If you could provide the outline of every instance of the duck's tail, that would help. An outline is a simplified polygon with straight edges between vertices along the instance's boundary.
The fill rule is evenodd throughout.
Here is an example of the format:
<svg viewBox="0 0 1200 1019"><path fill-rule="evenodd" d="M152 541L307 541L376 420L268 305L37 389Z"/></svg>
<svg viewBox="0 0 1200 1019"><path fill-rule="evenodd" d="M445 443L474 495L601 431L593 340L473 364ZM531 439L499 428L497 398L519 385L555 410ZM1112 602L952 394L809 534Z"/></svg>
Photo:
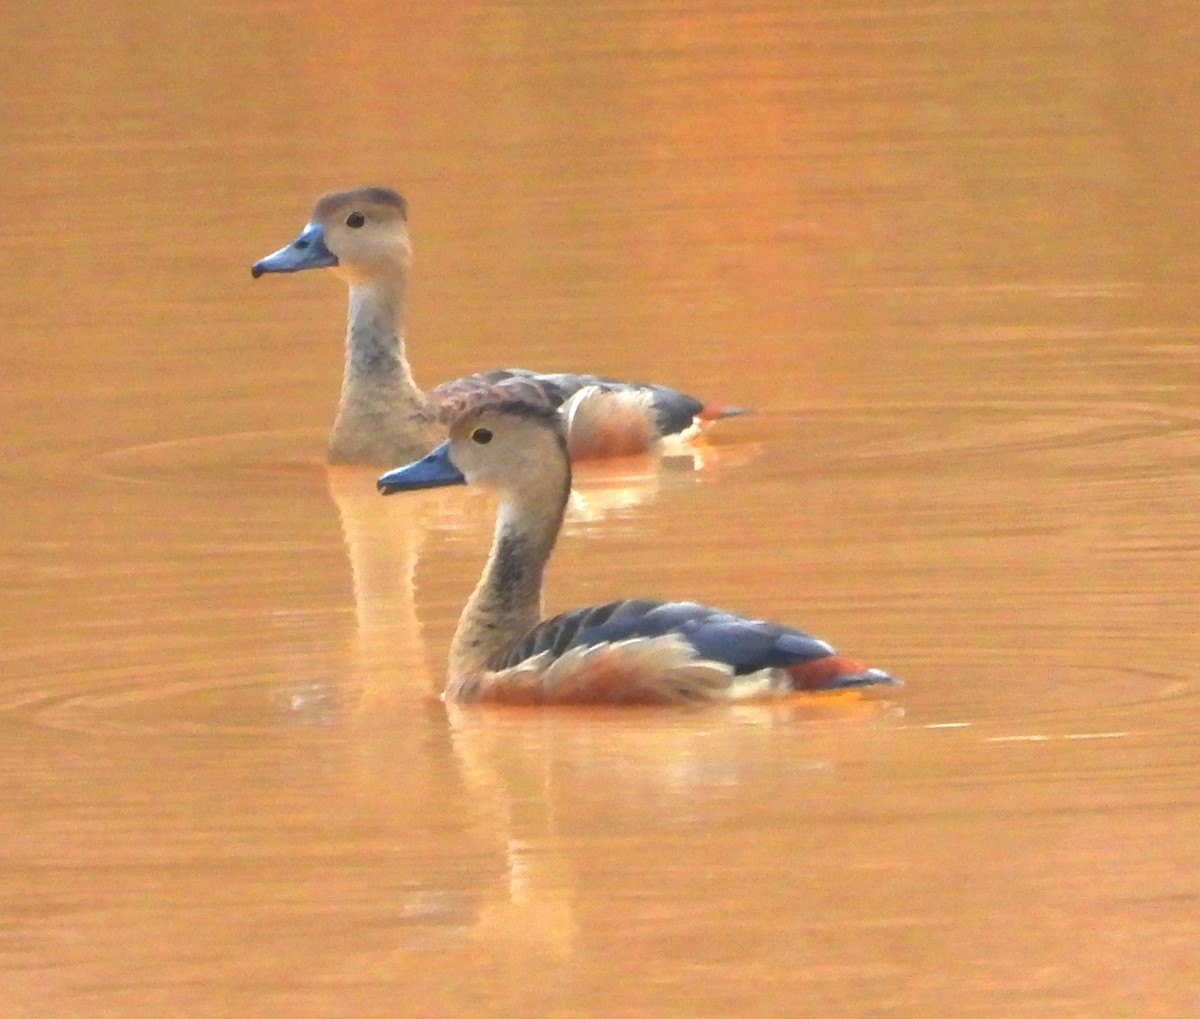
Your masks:
<svg viewBox="0 0 1200 1019"><path fill-rule="evenodd" d="M705 423L709 423L726 418L741 416L753 413L752 409L739 407L724 407L710 404L702 407L695 417Z"/></svg>
<svg viewBox="0 0 1200 1019"><path fill-rule="evenodd" d="M901 681L878 669L868 667L861 661L843 655L831 655L787 666L783 669L790 676L793 687L797 692L849 689L877 685L901 685Z"/></svg>

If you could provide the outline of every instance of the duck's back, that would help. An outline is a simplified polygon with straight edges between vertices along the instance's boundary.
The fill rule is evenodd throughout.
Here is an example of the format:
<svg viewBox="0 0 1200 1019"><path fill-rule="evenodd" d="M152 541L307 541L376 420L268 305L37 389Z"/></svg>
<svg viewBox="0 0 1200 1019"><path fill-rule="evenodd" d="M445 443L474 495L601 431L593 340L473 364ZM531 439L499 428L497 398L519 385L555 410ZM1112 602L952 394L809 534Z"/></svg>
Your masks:
<svg viewBox="0 0 1200 1019"><path fill-rule="evenodd" d="M699 421L713 420L739 412L731 409L708 408L701 400L673 388L655 384L623 381L604 376L570 373L541 373L523 369L502 369L468 376L438 385L431 394L434 403L447 406L451 413L457 413L465 401L480 401L501 387L507 397L516 394L523 399L559 408L586 389L600 397L593 414L598 417L627 417L639 411L655 439L682 434L696 426Z"/></svg>

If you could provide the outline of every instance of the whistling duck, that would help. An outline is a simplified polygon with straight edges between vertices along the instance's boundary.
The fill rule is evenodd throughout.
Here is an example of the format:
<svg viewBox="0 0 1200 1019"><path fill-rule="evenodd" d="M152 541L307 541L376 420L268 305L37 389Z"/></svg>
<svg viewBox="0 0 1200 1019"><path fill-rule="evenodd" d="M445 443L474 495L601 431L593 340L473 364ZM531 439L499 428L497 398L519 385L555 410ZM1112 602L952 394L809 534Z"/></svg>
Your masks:
<svg viewBox="0 0 1200 1019"><path fill-rule="evenodd" d="M420 457L445 437L444 402L503 383L522 385L527 399L561 408L567 417L570 449L574 459L645 452L666 436L687 436L713 420L738 413L737 409L708 407L693 397L665 386L625 382L597 376L509 369L468 376L443 384L427 394L418 389L406 358L402 327L411 251L405 200L396 192L379 186L325 194L316 202L306 226L294 242L253 264L252 276L328 267L349 285L348 335L341 398L328 449L329 462L389 465ZM587 399L572 399L586 387Z"/></svg>
<svg viewBox="0 0 1200 1019"><path fill-rule="evenodd" d="M743 617L690 602L623 600L540 619L544 571L561 527L572 479L564 420L544 403L504 395L504 386L462 402L449 429L449 438L421 460L381 475L378 485L383 494L471 482L497 491L500 500L494 542L484 572L462 614L450 650L446 701L520 704L649 703L728 701L897 682L887 674L836 652L830 645L791 627Z"/></svg>

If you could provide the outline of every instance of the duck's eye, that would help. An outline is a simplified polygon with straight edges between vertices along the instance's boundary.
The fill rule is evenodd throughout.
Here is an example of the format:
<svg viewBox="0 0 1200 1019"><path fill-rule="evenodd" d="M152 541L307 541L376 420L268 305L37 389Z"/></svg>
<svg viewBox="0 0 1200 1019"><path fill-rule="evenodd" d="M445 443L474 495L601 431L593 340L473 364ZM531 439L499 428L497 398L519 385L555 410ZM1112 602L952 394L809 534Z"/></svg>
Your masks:
<svg viewBox="0 0 1200 1019"><path fill-rule="evenodd" d="M347 226L356 229L362 227L365 222L365 216L360 212L355 211L349 214L345 221Z"/></svg>
<svg viewBox="0 0 1200 1019"><path fill-rule="evenodd" d="M490 442L493 437L493 433L489 429L480 427L476 429L471 433L470 438L475 442L481 444L486 444Z"/></svg>

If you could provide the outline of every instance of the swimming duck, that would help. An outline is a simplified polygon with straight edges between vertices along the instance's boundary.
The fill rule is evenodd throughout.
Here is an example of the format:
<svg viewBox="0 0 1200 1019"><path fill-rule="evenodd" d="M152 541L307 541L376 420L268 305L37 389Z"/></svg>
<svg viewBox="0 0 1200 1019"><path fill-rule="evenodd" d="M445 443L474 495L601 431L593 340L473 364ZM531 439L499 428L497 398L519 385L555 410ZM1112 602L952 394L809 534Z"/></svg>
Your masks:
<svg viewBox="0 0 1200 1019"><path fill-rule="evenodd" d="M574 610L540 621L544 571L560 529L572 482L564 421L543 403L505 396L501 386L492 393L463 402L449 429L449 438L421 460L383 474L377 484L383 494L466 483L494 489L500 498L494 542L484 571L462 614L450 650L446 701L518 704L596 704L730 701L897 682L887 674L836 652L830 645L791 627L744 617L693 603L630 599Z"/></svg>
<svg viewBox="0 0 1200 1019"><path fill-rule="evenodd" d="M441 406L446 399L512 382L524 386L526 398L562 408L568 419L571 454L576 459L646 452L665 436L688 436L713 420L739 412L735 409L711 408L691 396L665 386L625 382L598 376L509 369L462 377L423 394L415 382L405 355L402 323L411 253L405 200L394 191L376 186L326 194L316 201L307 224L295 241L252 265L253 277L328 267L349 286L348 334L341 398L328 449L329 462L388 465L422 456L446 435ZM573 399L587 387L587 399Z"/></svg>

